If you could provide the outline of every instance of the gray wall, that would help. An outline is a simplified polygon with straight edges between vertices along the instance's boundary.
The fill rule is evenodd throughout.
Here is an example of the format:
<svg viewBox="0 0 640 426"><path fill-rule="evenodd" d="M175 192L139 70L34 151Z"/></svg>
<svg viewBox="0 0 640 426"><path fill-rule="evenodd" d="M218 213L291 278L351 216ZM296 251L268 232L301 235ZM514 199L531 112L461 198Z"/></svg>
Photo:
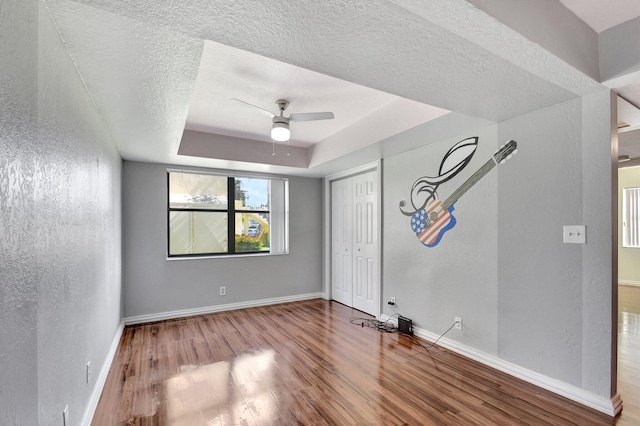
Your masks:
<svg viewBox="0 0 640 426"><path fill-rule="evenodd" d="M286 255L170 260L166 260L167 228L167 165L124 161L123 179L124 184L123 203L123 281L126 317L164 313L173 311L199 308L322 292L322 179L289 177L290 207L290 253ZM219 296L219 286L226 286L227 296Z"/></svg>
<svg viewBox="0 0 640 426"><path fill-rule="evenodd" d="M544 374L580 386L581 365L582 307L582 246L562 244L562 225L582 225L582 195L581 102L577 100L513 119L500 125L498 136L512 138L520 141L519 155L514 160L518 169L510 174L499 173L499 312L499 355L505 359Z"/></svg>
<svg viewBox="0 0 640 426"><path fill-rule="evenodd" d="M611 98L608 89L598 93L522 116L444 141L435 141L421 148L385 159L384 176L384 301L393 296L398 297L396 311L413 319L418 327L439 334L451 326L455 315L464 318L464 331L450 331L448 338L531 370L604 396L610 397L612 324L612 225ZM398 202L408 199L411 184L420 176L436 174L441 156L457 141L472 135L480 136L480 145L468 169L440 188L440 198L446 198L472 172L485 162L497 147L510 139L518 140L520 153L485 177L456 203L454 214L458 222L434 249L422 246L409 227L409 218L399 213ZM587 245L562 244L562 225L587 225ZM385 313L390 314L394 311L384 304Z"/></svg>
<svg viewBox="0 0 640 426"><path fill-rule="evenodd" d="M640 71L640 45L636 42L637 35L640 31L640 16L635 18L621 24L608 29L599 34L599 45L601 81L618 80L619 87L630 84L632 80Z"/></svg>
<svg viewBox="0 0 640 426"><path fill-rule="evenodd" d="M499 175L499 357L604 396L610 396L611 360L612 278L612 201L611 114L610 93L606 90L595 94L499 124L499 138L511 137L523 141L517 176ZM587 245L562 244L562 225L582 224L587 226Z"/></svg>
<svg viewBox="0 0 640 426"><path fill-rule="evenodd" d="M472 160L465 169L450 181L439 186L438 195L442 201L492 156L497 147L495 127L486 129L430 144L424 147L388 158L384 160L383 251L383 301L396 296L397 303L395 311L414 320L418 327L438 333L446 330L453 322L455 316L462 317L465 325L464 342L485 352L493 354L497 352L496 328L497 324L497 174L494 170L481 180L455 204L453 215L458 223L454 228L446 232L438 246L429 248L422 245L410 228L410 218L400 213L399 204L403 199L409 204L411 185L420 176L436 176L442 158L453 145L466 137L479 136L479 144ZM517 158L502 166L512 174L519 159ZM383 306L388 314L393 312L385 302Z"/></svg>
<svg viewBox="0 0 640 426"><path fill-rule="evenodd" d="M57 425L62 424L62 411L68 403L71 425L80 424L98 376L121 321L121 159L72 62L42 2L9 1L1 4L0 57L4 58L0 75L1 102L0 153L0 356L0 424ZM93 367L93 381L85 385L85 365L90 361Z"/></svg>

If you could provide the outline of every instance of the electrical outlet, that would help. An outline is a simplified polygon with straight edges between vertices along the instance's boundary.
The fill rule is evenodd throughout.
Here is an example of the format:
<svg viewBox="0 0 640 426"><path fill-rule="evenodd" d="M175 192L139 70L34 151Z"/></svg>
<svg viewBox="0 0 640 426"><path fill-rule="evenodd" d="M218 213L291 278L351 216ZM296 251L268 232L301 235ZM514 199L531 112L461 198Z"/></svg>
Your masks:
<svg viewBox="0 0 640 426"><path fill-rule="evenodd" d="M86 365L86 382L87 384L90 383L91 377L91 362L89 361Z"/></svg>
<svg viewBox="0 0 640 426"><path fill-rule="evenodd" d="M586 227L583 225L576 225L574 226L563 226L563 243L584 244L586 243Z"/></svg>
<svg viewBox="0 0 640 426"><path fill-rule="evenodd" d="M69 420L69 408L67 403L63 411L63 426L68 426L70 425Z"/></svg>
<svg viewBox="0 0 640 426"><path fill-rule="evenodd" d="M390 299L390 303L393 305L397 304L396 303L396 297L391 297Z"/></svg>
<svg viewBox="0 0 640 426"><path fill-rule="evenodd" d="M221 296L225 296L226 294L226 286L221 286L220 289L220 294Z"/></svg>
<svg viewBox="0 0 640 426"><path fill-rule="evenodd" d="M463 321L461 317L456 317L454 318L455 324L455 329L462 330L463 328Z"/></svg>

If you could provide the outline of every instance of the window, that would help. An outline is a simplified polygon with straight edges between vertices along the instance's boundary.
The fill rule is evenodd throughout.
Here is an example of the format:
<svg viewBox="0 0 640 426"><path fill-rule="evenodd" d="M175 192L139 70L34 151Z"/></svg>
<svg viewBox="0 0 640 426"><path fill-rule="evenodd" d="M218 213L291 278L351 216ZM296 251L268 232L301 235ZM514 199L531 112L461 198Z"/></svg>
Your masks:
<svg viewBox="0 0 640 426"><path fill-rule="evenodd" d="M622 217L623 215L623 227L622 231L623 237L623 247L640 248L640 220L639 216L640 212L640 188L625 188L623 191L623 198L622 202L623 206Z"/></svg>
<svg viewBox="0 0 640 426"><path fill-rule="evenodd" d="M227 176L197 172L168 170L168 257L183 257L243 254L278 254L287 252L288 181L283 179L242 176Z"/></svg>

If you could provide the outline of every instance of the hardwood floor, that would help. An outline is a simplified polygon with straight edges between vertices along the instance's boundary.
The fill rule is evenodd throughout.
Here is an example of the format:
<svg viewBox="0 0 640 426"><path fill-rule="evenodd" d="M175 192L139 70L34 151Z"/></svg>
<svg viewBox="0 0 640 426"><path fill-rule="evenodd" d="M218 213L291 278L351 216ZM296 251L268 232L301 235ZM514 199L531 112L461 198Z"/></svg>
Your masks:
<svg viewBox="0 0 640 426"><path fill-rule="evenodd" d="M640 425L640 287L626 286L619 286L618 291L619 296L618 335L618 392L621 396L623 401L623 412L618 425Z"/></svg>
<svg viewBox="0 0 640 426"><path fill-rule="evenodd" d="M93 420L93 425L458 425L591 425L634 424L626 413L615 419L438 347L426 349L407 337L349 323L352 316L367 317L361 313L334 302L315 300L246 309L128 327L124 332Z"/></svg>

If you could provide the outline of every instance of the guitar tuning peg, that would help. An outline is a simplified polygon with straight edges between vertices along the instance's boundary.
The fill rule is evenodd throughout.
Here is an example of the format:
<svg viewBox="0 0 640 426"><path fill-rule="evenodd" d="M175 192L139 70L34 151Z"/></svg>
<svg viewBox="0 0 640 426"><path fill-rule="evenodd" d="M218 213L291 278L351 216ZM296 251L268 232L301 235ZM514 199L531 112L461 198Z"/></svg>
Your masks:
<svg viewBox="0 0 640 426"><path fill-rule="evenodd" d="M518 153L518 150L516 149L511 153L514 155Z"/></svg>
<svg viewBox="0 0 640 426"><path fill-rule="evenodd" d="M504 159L500 161L500 164L504 164L506 161L506 159Z"/></svg>
<svg viewBox="0 0 640 426"><path fill-rule="evenodd" d="M509 154L506 159L508 160L512 158L513 155L511 154Z"/></svg>

